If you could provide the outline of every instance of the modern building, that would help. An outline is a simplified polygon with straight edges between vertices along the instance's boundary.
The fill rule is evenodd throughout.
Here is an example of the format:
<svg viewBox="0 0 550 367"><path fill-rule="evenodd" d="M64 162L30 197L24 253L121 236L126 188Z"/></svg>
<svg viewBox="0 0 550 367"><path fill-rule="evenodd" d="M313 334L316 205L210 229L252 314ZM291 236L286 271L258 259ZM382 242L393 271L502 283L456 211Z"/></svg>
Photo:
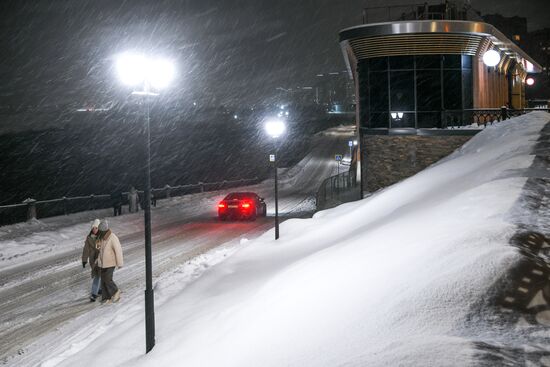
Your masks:
<svg viewBox="0 0 550 367"><path fill-rule="evenodd" d="M526 108L525 87L527 74L541 72L542 68L537 62L495 27L480 20L467 20L470 8L446 2L431 6L427 4L402 13L396 21L360 25L340 31L340 43L349 72L355 83L357 103L356 108L356 123L361 136L361 154L367 166L362 172L366 183L365 191L373 191L417 172L453 151L479 130L466 128L477 121L481 111L500 110L502 106L517 109Z"/></svg>

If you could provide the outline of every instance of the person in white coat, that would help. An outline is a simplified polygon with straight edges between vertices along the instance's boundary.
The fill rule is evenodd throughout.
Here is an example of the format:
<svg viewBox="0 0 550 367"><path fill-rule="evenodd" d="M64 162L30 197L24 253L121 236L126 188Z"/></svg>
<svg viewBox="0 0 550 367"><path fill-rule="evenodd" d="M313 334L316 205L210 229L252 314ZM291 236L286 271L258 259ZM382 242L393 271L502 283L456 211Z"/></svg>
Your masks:
<svg viewBox="0 0 550 367"><path fill-rule="evenodd" d="M120 290L113 280L113 276L115 268L122 268L123 264L123 257L121 244L118 238L109 228L108 222L106 220L102 220L99 225L98 247L99 247L98 265L101 269L102 303L118 302L120 298Z"/></svg>

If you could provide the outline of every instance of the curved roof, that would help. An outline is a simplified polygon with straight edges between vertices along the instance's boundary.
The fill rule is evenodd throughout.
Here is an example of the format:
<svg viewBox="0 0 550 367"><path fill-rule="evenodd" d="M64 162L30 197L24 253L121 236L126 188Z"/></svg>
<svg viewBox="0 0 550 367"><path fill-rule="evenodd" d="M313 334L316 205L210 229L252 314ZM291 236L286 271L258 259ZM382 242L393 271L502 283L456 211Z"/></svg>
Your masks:
<svg viewBox="0 0 550 367"><path fill-rule="evenodd" d="M403 21L367 24L344 29L340 33L340 41L349 68L348 51L352 51L353 57L358 60L383 56L435 54L460 54L479 55L491 48L498 50L503 56L503 61L514 59L528 72L542 72L542 67L521 49L493 26L487 23L471 21L441 20L425 20L421 21Z"/></svg>

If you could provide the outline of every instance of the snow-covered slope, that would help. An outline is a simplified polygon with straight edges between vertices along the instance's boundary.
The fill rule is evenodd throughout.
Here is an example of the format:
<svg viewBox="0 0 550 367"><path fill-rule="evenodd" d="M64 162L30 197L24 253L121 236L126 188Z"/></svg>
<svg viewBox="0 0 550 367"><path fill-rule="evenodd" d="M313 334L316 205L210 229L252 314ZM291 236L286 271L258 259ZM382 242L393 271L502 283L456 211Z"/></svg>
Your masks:
<svg viewBox="0 0 550 367"><path fill-rule="evenodd" d="M488 323L469 323L474 306L484 302L496 281L503 278L521 256L518 248L508 245L517 228L515 218L523 215L516 205L527 180L527 170L533 162L532 152L541 131L550 118L549 114L539 112L516 118L487 128L445 160L408 179L359 202L349 203L317 214L311 219L291 219L281 225L281 239L274 242L272 230L252 241L224 261L209 269L156 309L157 344L151 353L145 356L143 315L135 316L93 335L95 339L75 342L51 352L44 365L159 366L409 366L479 365L480 361L479 341L491 334ZM539 362L543 364L550 350L548 330L541 333L542 343L525 346L525 340L512 345L518 330L502 328L498 336L508 340L513 348L538 348L547 353ZM119 304L104 306L106 313L117 315Z"/></svg>

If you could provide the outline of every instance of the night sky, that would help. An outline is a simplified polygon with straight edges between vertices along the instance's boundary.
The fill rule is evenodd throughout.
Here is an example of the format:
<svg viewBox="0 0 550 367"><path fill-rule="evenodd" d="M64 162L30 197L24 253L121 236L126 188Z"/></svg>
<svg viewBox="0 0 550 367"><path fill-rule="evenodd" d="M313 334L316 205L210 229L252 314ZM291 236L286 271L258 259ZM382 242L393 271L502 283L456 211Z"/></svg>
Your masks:
<svg viewBox="0 0 550 367"><path fill-rule="evenodd" d="M3 52L0 64L0 106L27 104L49 106L58 104L85 105L100 105L120 98L128 92L117 82L113 67L113 55L128 49L138 49L168 56L177 61L178 77L165 97L177 101L233 105L259 103L273 95L276 88L310 84L316 74L344 70L344 63L338 43L338 30L360 24L362 8L389 4L393 1L332 1L324 0L278 1L146 0L124 1L102 0L51 0L47 1L11 0L0 4L0 41ZM518 15L528 18L530 31L550 26L550 0L476 0L471 5L483 13L500 13L506 16ZM394 1L402 5L406 0Z"/></svg>

